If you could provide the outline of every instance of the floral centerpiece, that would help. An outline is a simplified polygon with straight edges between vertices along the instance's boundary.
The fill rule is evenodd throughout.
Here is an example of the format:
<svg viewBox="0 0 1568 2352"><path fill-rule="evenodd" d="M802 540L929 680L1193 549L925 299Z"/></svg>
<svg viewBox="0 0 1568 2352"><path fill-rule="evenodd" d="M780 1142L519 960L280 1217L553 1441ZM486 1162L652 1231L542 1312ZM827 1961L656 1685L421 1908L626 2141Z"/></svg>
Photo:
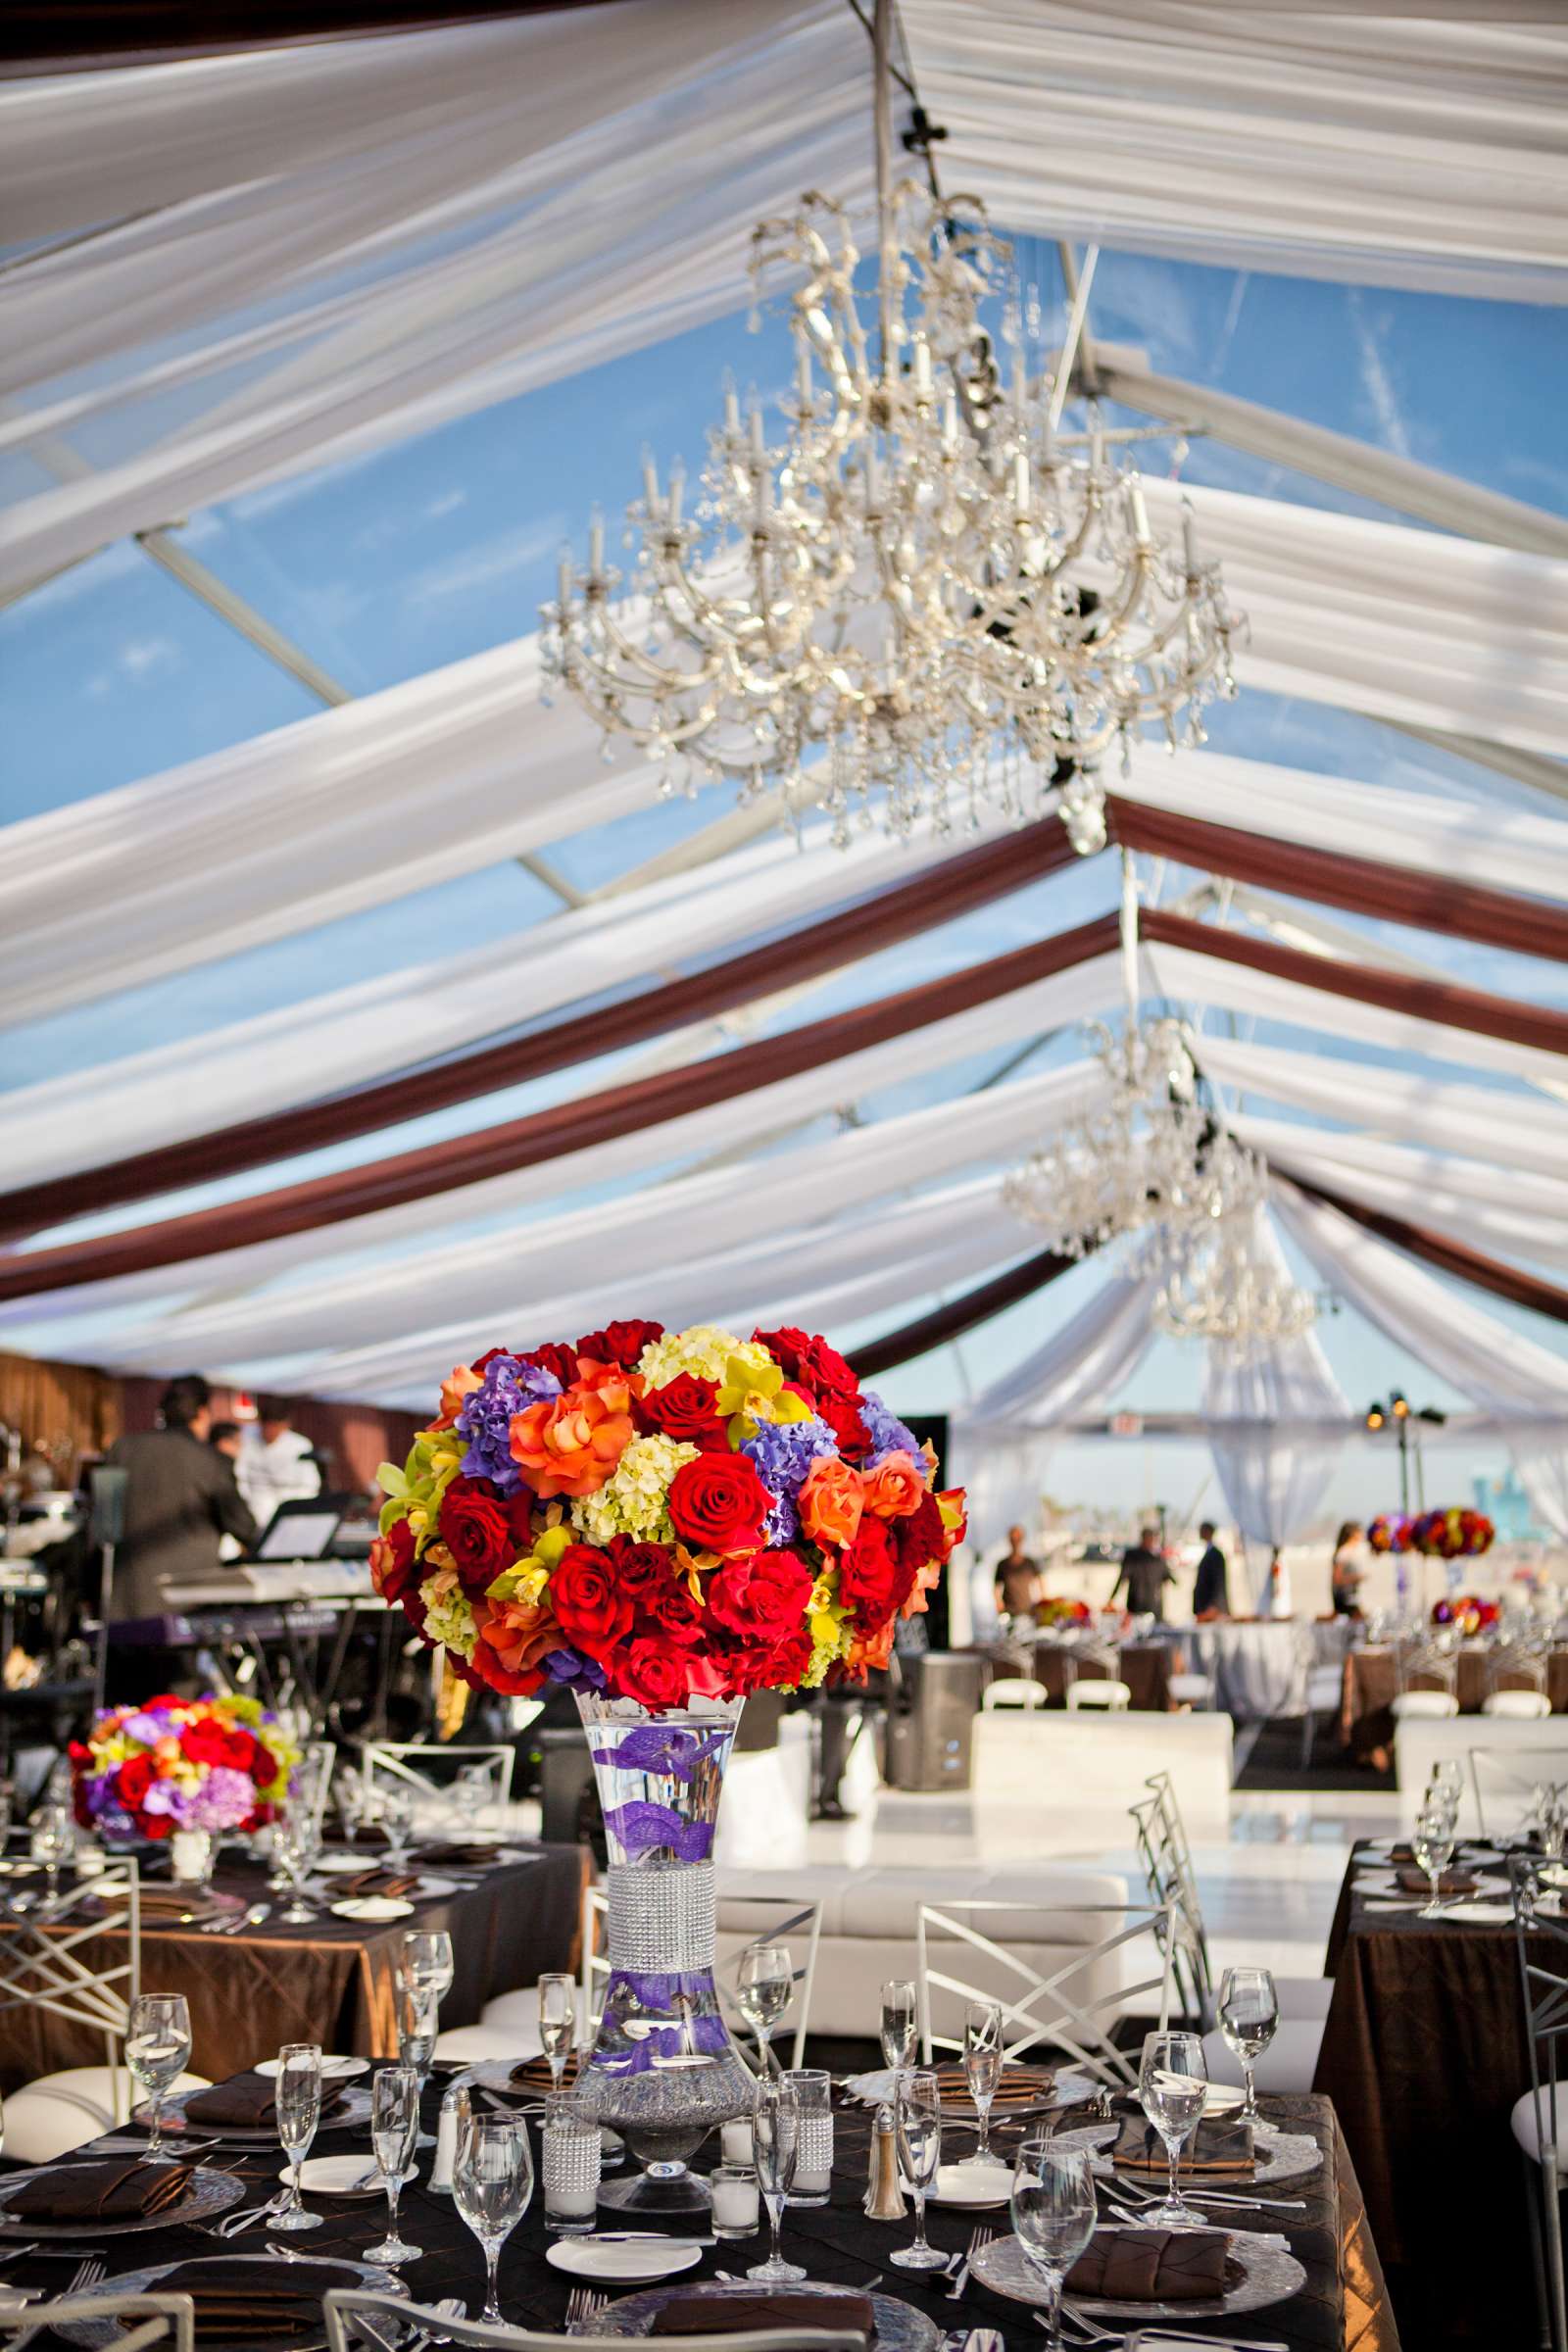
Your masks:
<svg viewBox="0 0 1568 2352"><path fill-rule="evenodd" d="M1475 1595L1456 1594L1451 1598L1445 1598L1436 1603L1430 1616L1433 1626L1454 1628L1468 1638L1494 1628L1500 1620L1500 1608L1497 1602Z"/></svg>
<svg viewBox="0 0 1568 2352"><path fill-rule="evenodd" d="M228 1695L186 1700L163 1693L137 1705L111 1709L94 1720L87 1741L71 1744L74 1807L77 1822L113 1843L141 1838L160 1841L182 1830L251 1833L275 1819L300 1751L259 1700Z"/></svg>
<svg viewBox="0 0 1568 2352"><path fill-rule="evenodd" d="M625 2136L649 2173L604 2190L602 2202L670 2214L707 2202L685 2162L714 2123L750 2107L755 2085L729 2035L714 1985L713 1844L722 1781L743 1700L757 1690L805 1690L885 1667L899 1620L920 1612L966 1522L962 1492L939 1489L933 1455L823 1338L798 1329L757 1330L747 1339L708 1325L671 1333L656 1322L624 1320L569 1343L492 1349L443 1383L438 1416L416 1438L404 1467L382 1466L385 1503L370 1567L375 1586L469 1684L526 1697L553 1687L572 1690L589 1737L609 1840L609 1983L597 2037L576 2082L577 2096Z"/></svg>
<svg viewBox="0 0 1568 2352"><path fill-rule="evenodd" d="M1093 1614L1087 1602L1059 1597L1045 1597L1034 1605L1032 1613L1037 1627L1044 1629L1054 1628L1062 1629L1087 1626L1092 1622Z"/></svg>
<svg viewBox="0 0 1568 2352"><path fill-rule="evenodd" d="M1381 1514L1371 1522L1367 1532L1371 1548L1381 1553L1414 1552L1446 1560L1485 1554L1495 1540L1494 1524L1484 1513L1468 1508L1452 1507L1416 1514Z"/></svg>

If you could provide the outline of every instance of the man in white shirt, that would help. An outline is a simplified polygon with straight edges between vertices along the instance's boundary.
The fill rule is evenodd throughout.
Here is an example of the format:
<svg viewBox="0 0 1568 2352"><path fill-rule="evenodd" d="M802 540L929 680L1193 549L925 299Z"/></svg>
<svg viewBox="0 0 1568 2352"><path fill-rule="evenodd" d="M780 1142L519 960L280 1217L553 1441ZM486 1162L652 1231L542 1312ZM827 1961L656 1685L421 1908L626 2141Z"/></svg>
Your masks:
<svg viewBox="0 0 1568 2352"><path fill-rule="evenodd" d="M280 1398L258 1397L257 1421L245 1431L236 1467L237 1482L260 1529L265 1529L281 1502L315 1496L320 1490L320 1476L308 1439L291 1427L289 1404Z"/></svg>

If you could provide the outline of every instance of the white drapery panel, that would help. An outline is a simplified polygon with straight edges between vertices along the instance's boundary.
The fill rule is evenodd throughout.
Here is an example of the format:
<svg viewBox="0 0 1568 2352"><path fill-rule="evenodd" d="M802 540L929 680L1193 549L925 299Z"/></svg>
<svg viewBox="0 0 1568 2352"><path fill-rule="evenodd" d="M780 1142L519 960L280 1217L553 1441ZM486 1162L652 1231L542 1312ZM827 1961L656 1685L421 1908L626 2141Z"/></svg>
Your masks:
<svg viewBox="0 0 1568 2352"><path fill-rule="evenodd" d="M1561 1416L1560 1435L1520 1438L1510 1449L1534 1508L1557 1534L1568 1536L1568 1363L1487 1313L1457 1287L1444 1283L1324 1203L1311 1200L1287 1182L1276 1180L1271 1197L1278 1215L1328 1283L1376 1326L1475 1401L1495 1411Z"/></svg>
<svg viewBox="0 0 1568 2352"><path fill-rule="evenodd" d="M1141 0L1059 6L1048 0L900 0L917 83L932 120L950 130L950 183L977 189L1004 221L1048 237L1066 235L1252 269L1555 302L1568 290L1560 123L1568 96L1568 42L1561 24L1422 10L1404 16L1367 5L1280 11Z"/></svg>
<svg viewBox="0 0 1568 2352"><path fill-rule="evenodd" d="M1211 1448L1227 1510L1245 1539L1274 1548L1291 1541L1315 1517L1339 1461L1343 1442L1298 1434L1287 1426L1294 1419L1348 1414L1348 1402L1327 1360L1315 1330L1244 1350L1208 1343L1201 1406L1211 1425ZM1257 1218L1250 1250L1259 1266L1289 1280L1284 1254L1264 1216ZM1225 1423L1250 1423L1247 1429L1226 1429Z"/></svg>
<svg viewBox="0 0 1568 2352"><path fill-rule="evenodd" d="M1353 1127L1370 1129L1429 1152L1449 1153L1456 1150L1516 1173L1558 1177L1568 1164L1568 1108L1539 1097L1433 1079L1396 1068L1234 1040L1204 1031L1196 1042L1200 1065L1211 1078L1245 1096L1257 1097ZM1337 1149L1344 1139L1312 1128L1294 1131L1314 1148ZM1475 1040L1476 1059L1484 1054L1484 1041Z"/></svg>
<svg viewBox="0 0 1568 2352"><path fill-rule="evenodd" d="M543 1200L571 1200L573 1187L605 1183L637 1167L660 1168L690 1148L696 1118L714 1120L703 1136L709 1150L719 1124L710 1112L478 1185L318 1230L157 1271L13 1303L0 1317L21 1347L69 1355L116 1309L169 1298L172 1281L217 1298L94 1340L96 1361L136 1362L197 1361L335 1347L348 1331L368 1341L420 1329L434 1299L453 1318L485 1312L495 1299L498 1272L523 1267L535 1291L594 1281L618 1249L646 1243L654 1265L738 1245L768 1225L793 1227L1014 1152L1098 1101L1104 1082L1097 1064L1077 1063L1038 1078L1014 1080L955 1104L947 1102L748 1164L680 1177L598 1204L431 1243L411 1256L406 1247L420 1235L439 1236ZM795 1101L826 1108L866 1090L867 1055L851 1057L788 1084ZM736 1140L760 1139L789 1121L784 1087L717 1107L732 1118ZM310 1277L270 1295L247 1294L245 1286L309 1265ZM882 1071L899 1066L897 1049L878 1049ZM1034 1010L1020 1024L1027 1035L1040 1018Z"/></svg>

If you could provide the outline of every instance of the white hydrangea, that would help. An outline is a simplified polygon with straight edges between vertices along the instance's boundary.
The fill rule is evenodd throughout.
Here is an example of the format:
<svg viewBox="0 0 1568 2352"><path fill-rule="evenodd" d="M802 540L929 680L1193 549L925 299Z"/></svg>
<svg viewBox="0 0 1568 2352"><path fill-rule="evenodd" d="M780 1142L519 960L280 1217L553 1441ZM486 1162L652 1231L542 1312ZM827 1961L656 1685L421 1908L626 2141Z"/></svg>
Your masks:
<svg viewBox="0 0 1568 2352"><path fill-rule="evenodd" d="M716 1327L698 1325L678 1333L668 1333L644 1348L637 1367L651 1390L665 1386L682 1372L720 1384L730 1359L738 1357L761 1370L769 1366L772 1360L764 1348Z"/></svg>
<svg viewBox="0 0 1568 2352"><path fill-rule="evenodd" d="M659 1432L630 1441L610 1480L595 1494L573 1499L570 1516L575 1527L590 1540L603 1544L621 1533L637 1541L668 1541L673 1534L667 1503L669 1486L678 1468L699 1455L700 1447L678 1442Z"/></svg>
<svg viewBox="0 0 1568 2352"><path fill-rule="evenodd" d="M428 1640L445 1644L466 1659L471 1659L477 1641L477 1632L471 1607L461 1590L452 1588L443 1575L426 1580L420 1587L420 1595L426 1610L424 1633Z"/></svg>

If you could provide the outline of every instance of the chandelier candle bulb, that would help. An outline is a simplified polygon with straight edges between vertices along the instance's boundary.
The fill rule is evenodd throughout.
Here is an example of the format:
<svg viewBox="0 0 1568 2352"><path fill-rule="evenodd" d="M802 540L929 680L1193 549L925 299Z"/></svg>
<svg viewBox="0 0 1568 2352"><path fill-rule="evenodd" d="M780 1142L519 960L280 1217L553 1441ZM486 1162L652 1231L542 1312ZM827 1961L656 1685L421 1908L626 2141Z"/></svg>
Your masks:
<svg viewBox="0 0 1568 2352"><path fill-rule="evenodd" d="M913 347L913 378L914 390L917 400L924 401L930 398L933 387L931 357L928 343L923 336L916 338Z"/></svg>
<svg viewBox="0 0 1568 2352"><path fill-rule="evenodd" d="M738 393L732 377L726 376L723 387L724 407L724 428L726 433L732 437L738 436L741 429L741 419Z"/></svg>
<svg viewBox="0 0 1568 2352"><path fill-rule="evenodd" d="M1129 517L1135 540L1141 548L1147 547L1152 539L1147 507L1141 483L1135 478L1128 483L1128 506Z"/></svg>
<svg viewBox="0 0 1568 2352"><path fill-rule="evenodd" d="M1031 503L1031 486L1029 461L1026 453L1020 450L1015 457L1013 467L1013 502L1016 514L1021 517L1029 514Z"/></svg>
<svg viewBox="0 0 1568 2352"><path fill-rule="evenodd" d="M596 576L602 574L604 566L604 524L596 512L590 522L588 550L588 566L590 573Z"/></svg>
<svg viewBox="0 0 1568 2352"><path fill-rule="evenodd" d="M671 470L667 510L667 522L672 530L678 528L681 518L684 485L684 469L677 461Z"/></svg>
<svg viewBox="0 0 1568 2352"><path fill-rule="evenodd" d="M1184 564L1187 577L1190 582L1196 580L1200 574L1196 515L1195 511L1190 502L1184 501L1182 514Z"/></svg>

